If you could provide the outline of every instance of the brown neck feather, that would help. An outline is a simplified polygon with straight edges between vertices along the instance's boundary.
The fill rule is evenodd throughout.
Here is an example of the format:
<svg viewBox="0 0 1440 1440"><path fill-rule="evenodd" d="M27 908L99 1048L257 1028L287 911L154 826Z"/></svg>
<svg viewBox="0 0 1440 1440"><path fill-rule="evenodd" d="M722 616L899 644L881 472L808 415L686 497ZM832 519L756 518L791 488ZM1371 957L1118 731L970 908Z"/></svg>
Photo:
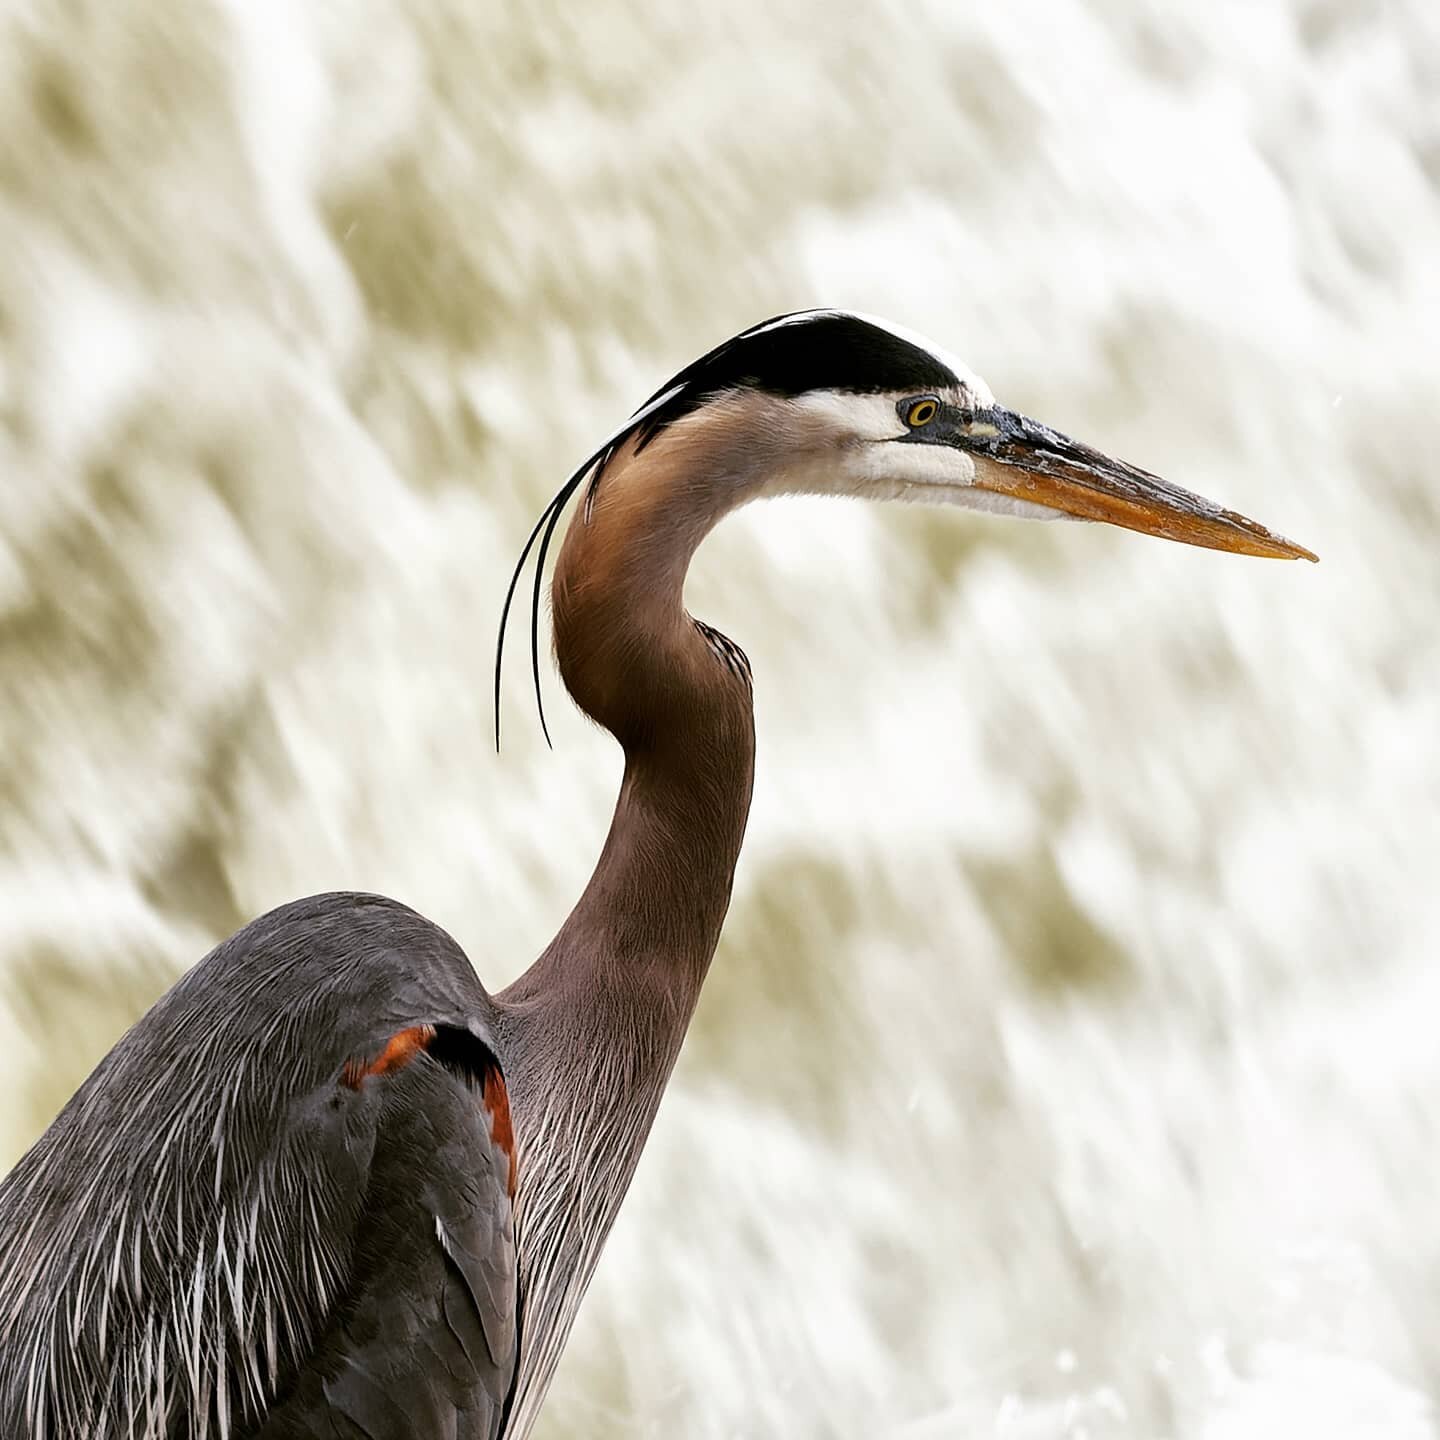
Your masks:
<svg viewBox="0 0 1440 1440"><path fill-rule="evenodd" d="M581 709L615 736L625 750L625 773L612 824L593 877L546 954L499 999L593 1015L613 1000L630 1017L624 1034L634 1036L638 1014L654 1026L647 1046L668 1074L718 940L750 806L755 748L749 679L726 662L683 607L683 585L693 552L714 524L751 492L745 479L705 458L717 452L713 430L708 436L664 435L637 454L632 441L612 460L589 508L578 506L557 561L552 591L556 653L564 683Z"/></svg>

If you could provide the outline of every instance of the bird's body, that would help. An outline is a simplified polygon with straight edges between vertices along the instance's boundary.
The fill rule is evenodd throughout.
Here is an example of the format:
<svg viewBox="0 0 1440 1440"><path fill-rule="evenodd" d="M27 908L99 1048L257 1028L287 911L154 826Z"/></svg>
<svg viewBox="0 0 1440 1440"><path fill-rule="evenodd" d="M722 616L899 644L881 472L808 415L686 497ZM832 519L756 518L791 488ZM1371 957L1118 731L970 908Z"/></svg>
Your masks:
<svg viewBox="0 0 1440 1440"><path fill-rule="evenodd" d="M1256 525L995 406L983 384L943 353L890 326L839 312L802 312L747 330L675 376L574 475L542 518L541 556L569 495L590 481L557 562L553 588L556 655L570 695L625 748L626 769L611 829L590 883L549 947L511 987L491 997L455 941L411 910L377 896L325 894L274 910L217 947L121 1040L0 1189L0 1434L20 1440L292 1440L312 1436L349 1440L521 1440L528 1434L646 1139L721 933L750 803L754 747L749 664L735 644L684 610L683 583L693 552L720 517L751 499L793 491L956 502L1025 514L1063 512L1256 555L1306 554Z"/></svg>
<svg viewBox="0 0 1440 1440"><path fill-rule="evenodd" d="M504 1089L494 1081L493 1007L455 942L413 912L379 897L335 894L294 902L251 923L189 972L113 1049L0 1189L0 1232L7 1240L0 1289L4 1360L0 1364L0 1434L31 1437L190 1435L207 1415L211 1434L283 1437L411 1433L374 1418L392 1411L414 1417L417 1434L495 1435L515 1370L515 1260ZM406 1063L404 1035L421 1042L429 1028L434 1059Z"/></svg>

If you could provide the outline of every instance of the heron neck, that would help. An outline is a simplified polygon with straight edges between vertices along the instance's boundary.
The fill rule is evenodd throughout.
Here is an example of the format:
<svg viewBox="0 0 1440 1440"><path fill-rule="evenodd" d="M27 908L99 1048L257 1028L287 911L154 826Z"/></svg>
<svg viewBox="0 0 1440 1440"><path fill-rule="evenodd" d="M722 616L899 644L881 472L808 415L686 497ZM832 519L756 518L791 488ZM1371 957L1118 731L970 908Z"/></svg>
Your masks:
<svg viewBox="0 0 1440 1440"><path fill-rule="evenodd" d="M520 1436L528 1431L646 1140L720 936L749 811L753 778L754 732L748 669L699 628L683 607L684 581L693 553L713 524L754 491L734 474L687 462L686 448L663 439L637 454L632 445L611 463L589 511L579 508L557 560L552 596L557 660L567 687L581 709L616 736L625 753L624 775L612 822L592 877L558 934L529 970L496 998L519 1157L516 1209L524 1335L512 1425Z"/></svg>
<svg viewBox="0 0 1440 1440"><path fill-rule="evenodd" d="M748 670L685 612L682 589L692 556L713 525L754 490L735 470L700 464L684 445L659 443L636 454L631 447L611 462L591 506L578 508L557 561L552 591L556 655L565 684L580 708L615 736L625 752L624 776L609 834L586 890L544 955L501 999L542 1005L557 1015L606 1018L612 1005L626 1018L622 1037L636 1046L641 1069L668 1075L718 941L749 812L753 779L754 729Z"/></svg>

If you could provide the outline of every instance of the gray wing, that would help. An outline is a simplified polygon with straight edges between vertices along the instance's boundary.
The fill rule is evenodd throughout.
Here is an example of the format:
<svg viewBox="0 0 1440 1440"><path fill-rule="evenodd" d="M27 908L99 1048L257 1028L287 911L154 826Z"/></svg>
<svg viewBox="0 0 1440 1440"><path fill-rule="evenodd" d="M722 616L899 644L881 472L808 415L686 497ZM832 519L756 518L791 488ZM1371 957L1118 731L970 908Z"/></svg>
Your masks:
<svg viewBox="0 0 1440 1440"><path fill-rule="evenodd" d="M424 1025L400 1031L368 1065L348 1064L327 1103L336 1124L321 1143L354 1145L345 1110L376 1108L373 1149L356 1210L349 1266L325 1329L291 1385L253 1433L256 1440L420 1440L496 1440L502 1431L515 1373L517 1298L513 1214L513 1148L505 1083L493 1056L467 1032ZM349 1165L342 1157L333 1170L343 1176ZM317 1171L312 1181L324 1190L326 1177Z"/></svg>
<svg viewBox="0 0 1440 1440"><path fill-rule="evenodd" d="M516 1364L518 1303L513 1228L514 1149L505 1079L489 1035L490 1002L456 942L415 912L380 897L333 893L295 902L252 922L199 963L112 1049L33 1148L0 1183L0 1428L3 1439L278 1440L301 1436L345 1440L494 1440L503 1433Z"/></svg>

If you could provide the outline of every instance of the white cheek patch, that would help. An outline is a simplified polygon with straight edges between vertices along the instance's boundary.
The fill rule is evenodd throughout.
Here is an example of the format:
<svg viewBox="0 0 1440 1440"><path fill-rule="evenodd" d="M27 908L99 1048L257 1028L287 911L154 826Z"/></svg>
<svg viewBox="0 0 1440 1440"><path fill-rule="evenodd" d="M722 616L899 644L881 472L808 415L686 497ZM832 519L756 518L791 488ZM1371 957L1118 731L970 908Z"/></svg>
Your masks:
<svg viewBox="0 0 1440 1440"><path fill-rule="evenodd" d="M797 433L803 433L806 440L839 445L890 440L905 433L906 428L900 419L896 407L901 395L888 393L869 394L818 389L801 395L788 403L794 413Z"/></svg>
<svg viewBox="0 0 1440 1440"><path fill-rule="evenodd" d="M971 454L955 446L899 439L907 432L895 409L899 395L824 391L807 394L786 403L787 462L773 467L758 488L757 495L811 494L961 507L1019 518L1048 520L1070 518L1053 508L976 487L976 463Z"/></svg>
<svg viewBox="0 0 1440 1440"><path fill-rule="evenodd" d="M888 498L925 498L923 494L910 497L908 491L967 491L974 486L976 468L971 455L952 446L919 442L889 440L859 447L853 456L850 472L864 488L866 494L883 494Z"/></svg>

